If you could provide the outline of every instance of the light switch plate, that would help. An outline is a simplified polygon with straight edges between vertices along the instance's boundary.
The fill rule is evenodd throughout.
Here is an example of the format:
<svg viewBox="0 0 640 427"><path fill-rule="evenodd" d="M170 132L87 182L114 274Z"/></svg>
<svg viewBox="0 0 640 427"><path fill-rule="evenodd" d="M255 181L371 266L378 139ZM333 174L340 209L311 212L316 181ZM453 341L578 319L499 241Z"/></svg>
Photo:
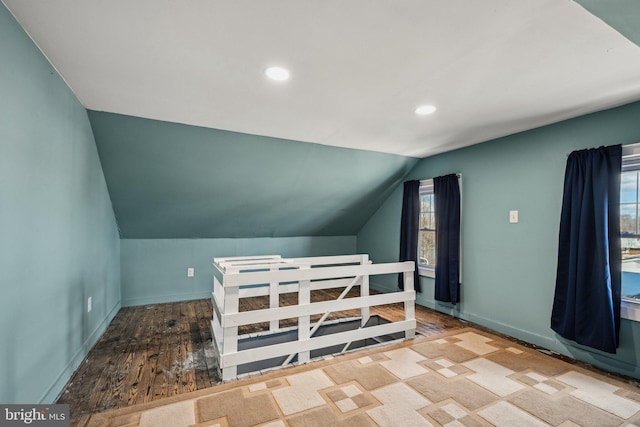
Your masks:
<svg viewBox="0 0 640 427"><path fill-rule="evenodd" d="M87 312L91 312L92 310L92 298L90 295L87 300Z"/></svg>
<svg viewBox="0 0 640 427"><path fill-rule="evenodd" d="M517 210L511 210L509 213L509 222L512 223L518 223L519 220L518 215L519 214Z"/></svg>

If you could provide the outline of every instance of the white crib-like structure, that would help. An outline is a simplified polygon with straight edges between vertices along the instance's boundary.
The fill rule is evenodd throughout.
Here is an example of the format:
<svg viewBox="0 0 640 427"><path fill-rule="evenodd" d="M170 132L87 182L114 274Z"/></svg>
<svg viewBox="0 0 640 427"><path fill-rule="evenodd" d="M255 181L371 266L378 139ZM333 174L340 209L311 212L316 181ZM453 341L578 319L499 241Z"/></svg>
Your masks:
<svg viewBox="0 0 640 427"><path fill-rule="evenodd" d="M238 377L238 366L259 361L285 356L282 366L289 364L296 357L299 364L308 362L312 351L331 347L339 344L345 352L351 342L403 332L405 340L415 336L415 296L413 273L416 265L412 262L371 264L367 255L355 255L297 258L285 258L275 255L265 256L214 258L214 290L212 294L213 309L212 332L214 348L218 358L223 381ZM269 330L260 335L276 334L282 331L279 327L280 319L298 318L297 340L266 345L255 348L239 349L238 342L245 337L238 335L239 326L269 321ZM356 329L326 334L317 334L331 312L360 309L359 325ZM370 307L396 303L404 303L404 320L365 327L370 317ZM402 273L404 281L404 290L399 292L369 295L369 276ZM269 308L250 311L239 311L239 299L256 296L269 296ZM345 288L337 300L311 302L311 291L331 288ZM298 293L298 305L279 307L279 294ZM360 297L344 298L354 286L360 286ZM315 324L311 324L311 315L322 315Z"/></svg>

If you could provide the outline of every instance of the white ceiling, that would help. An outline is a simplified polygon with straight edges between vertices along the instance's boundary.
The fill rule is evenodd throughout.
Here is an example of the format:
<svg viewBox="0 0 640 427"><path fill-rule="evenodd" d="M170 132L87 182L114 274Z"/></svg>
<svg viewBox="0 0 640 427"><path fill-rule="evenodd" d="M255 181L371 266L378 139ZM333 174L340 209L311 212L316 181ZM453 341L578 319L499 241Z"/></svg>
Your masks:
<svg viewBox="0 0 640 427"><path fill-rule="evenodd" d="M2 0L88 109L254 134L418 157L424 157L640 99L640 48L574 2L567 0L402 0L271 0L267 1L177 0ZM292 77L286 84L267 81L262 71L271 64L289 67ZM425 102L439 107L435 114L418 118L412 111Z"/></svg>

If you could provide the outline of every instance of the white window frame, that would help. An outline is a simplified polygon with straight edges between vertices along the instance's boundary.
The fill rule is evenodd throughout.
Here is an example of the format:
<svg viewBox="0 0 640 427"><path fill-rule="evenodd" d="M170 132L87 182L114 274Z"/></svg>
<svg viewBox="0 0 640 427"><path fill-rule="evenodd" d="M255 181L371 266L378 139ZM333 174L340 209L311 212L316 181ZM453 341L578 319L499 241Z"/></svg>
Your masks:
<svg viewBox="0 0 640 427"><path fill-rule="evenodd" d="M426 194L434 194L434 186L433 179L420 180L419 198ZM417 264L418 270L418 275L426 277L435 278L435 268L420 266L419 258ZM418 257L420 256L420 228L418 234L418 246L417 251Z"/></svg>
<svg viewBox="0 0 640 427"><path fill-rule="evenodd" d="M627 171L640 170L640 143L635 144L622 146L622 170L623 172ZM622 318L634 321L640 321L640 301L636 301L631 299L625 298L623 295L621 303L621 318Z"/></svg>

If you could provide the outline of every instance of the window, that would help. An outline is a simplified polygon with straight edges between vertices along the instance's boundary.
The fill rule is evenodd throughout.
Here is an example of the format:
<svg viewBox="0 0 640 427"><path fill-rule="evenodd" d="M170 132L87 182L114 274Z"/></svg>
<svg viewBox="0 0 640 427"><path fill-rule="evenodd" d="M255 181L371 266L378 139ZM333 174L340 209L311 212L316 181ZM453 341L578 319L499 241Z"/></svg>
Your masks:
<svg viewBox="0 0 640 427"><path fill-rule="evenodd" d="M620 206L620 218L622 261L622 317L640 321L640 219L639 215L640 207L640 145L623 146L623 155L621 181Z"/></svg>
<svg viewBox="0 0 640 427"><path fill-rule="evenodd" d="M418 248L418 267L420 274L435 278L436 256L436 242L435 205L433 186L433 179L421 181L419 193L420 197L420 210Z"/></svg>

